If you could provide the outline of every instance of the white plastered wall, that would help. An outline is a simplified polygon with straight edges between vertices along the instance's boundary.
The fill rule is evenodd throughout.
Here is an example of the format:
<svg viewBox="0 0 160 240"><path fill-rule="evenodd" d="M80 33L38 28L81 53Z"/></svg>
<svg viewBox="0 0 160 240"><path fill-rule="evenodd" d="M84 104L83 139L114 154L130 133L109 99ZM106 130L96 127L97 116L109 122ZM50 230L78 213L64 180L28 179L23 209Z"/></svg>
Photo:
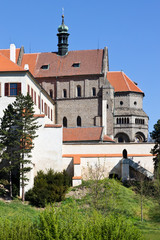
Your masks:
<svg viewBox="0 0 160 240"><path fill-rule="evenodd" d="M119 144L111 143L101 143L97 144L63 144L62 152L66 160L67 154L71 157L72 154L73 156L78 155L80 156L80 163L81 173L82 179L87 179L89 176L89 166L91 166L95 169L96 164L100 164L101 168L101 172L103 169L103 173L104 177L108 177L110 173L115 173L121 176L121 170L120 161L122 158L122 153L124 149L126 149L130 158L134 161L136 162L149 171L153 173L154 168L153 161L153 157L150 153L150 152L154 145L153 143L135 143L123 144L117 143ZM74 177L76 172L76 168L75 167L74 175ZM66 166L65 165L63 162L63 166ZM64 158L63 161L64 162Z"/></svg>
<svg viewBox="0 0 160 240"><path fill-rule="evenodd" d="M38 118L38 123L42 125L41 126L37 132L38 137L34 140L34 148L32 151L32 164L33 162L32 170L29 172L28 177L30 181L25 190L26 191L31 188L33 187L34 179L34 178L37 174L38 171L43 170L45 173L48 169L52 169L55 171L61 171L63 170L62 159L62 127L55 128L51 127L52 128L46 128L45 125L45 119L43 118Z"/></svg>

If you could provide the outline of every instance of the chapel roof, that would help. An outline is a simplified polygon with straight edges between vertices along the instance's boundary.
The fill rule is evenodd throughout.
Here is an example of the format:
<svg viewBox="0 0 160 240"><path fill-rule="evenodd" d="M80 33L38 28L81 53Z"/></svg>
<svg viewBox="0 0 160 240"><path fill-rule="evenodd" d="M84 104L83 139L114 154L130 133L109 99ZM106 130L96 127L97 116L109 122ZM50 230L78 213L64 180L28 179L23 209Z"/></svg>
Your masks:
<svg viewBox="0 0 160 240"><path fill-rule="evenodd" d="M124 72L120 72L121 71L117 72L107 72L107 78L110 83L114 88L114 91L117 92L136 92L143 93L141 89L139 88L138 87Z"/></svg>
<svg viewBox="0 0 160 240"><path fill-rule="evenodd" d="M104 141L107 142L114 142L110 137L106 135L102 138L102 127L78 127L74 128L63 128L63 142L81 142L96 141L98 142L102 140Z"/></svg>

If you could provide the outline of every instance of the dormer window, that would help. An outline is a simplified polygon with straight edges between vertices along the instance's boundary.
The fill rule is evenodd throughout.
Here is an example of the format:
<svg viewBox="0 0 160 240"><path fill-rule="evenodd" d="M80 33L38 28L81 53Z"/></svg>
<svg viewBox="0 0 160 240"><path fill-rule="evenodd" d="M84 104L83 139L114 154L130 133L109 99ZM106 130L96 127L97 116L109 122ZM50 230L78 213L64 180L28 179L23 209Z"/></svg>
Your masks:
<svg viewBox="0 0 160 240"><path fill-rule="evenodd" d="M76 62L78 63L73 63L72 66L73 67L77 68L80 67L80 63Z"/></svg>
<svg viewBox="0 0 160 240"><path fill-rule="evenodd" d="M46 70L50 69L49 68L49 65L43 65L42 64L41 69Z"/></svg>

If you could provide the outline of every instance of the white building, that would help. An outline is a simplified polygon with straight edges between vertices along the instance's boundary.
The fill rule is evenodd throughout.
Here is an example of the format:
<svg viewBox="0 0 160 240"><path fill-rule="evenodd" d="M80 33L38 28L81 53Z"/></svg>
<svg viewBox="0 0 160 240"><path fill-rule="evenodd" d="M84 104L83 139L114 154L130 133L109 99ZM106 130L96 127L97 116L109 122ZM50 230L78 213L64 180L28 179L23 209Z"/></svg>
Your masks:
<svg viewBox="0 0 160 240"><path fill-rule="evenodd" d="M30 180L26 189L27 190L33 186L34 177L39 170L46 170L52 168L56 171L62 171L61 167L62 145L62 125L55 125L55 103L42 87L39 84L34 78L30 72L27 65L24 69L22 68L15 63L16 55L16 51L15 46L11 43L10 52L10 59L0 53L0 117L4 116L3 115L3 111L10 103L14 102L18 93L21 92L24 96L28 93L32 98L34 103L35 117L37 117L38 124L41 126L37 132L38 136L35 140L35 146L32 152L32 158L31 160L33 165L31 171L28 176Z"/></svg>

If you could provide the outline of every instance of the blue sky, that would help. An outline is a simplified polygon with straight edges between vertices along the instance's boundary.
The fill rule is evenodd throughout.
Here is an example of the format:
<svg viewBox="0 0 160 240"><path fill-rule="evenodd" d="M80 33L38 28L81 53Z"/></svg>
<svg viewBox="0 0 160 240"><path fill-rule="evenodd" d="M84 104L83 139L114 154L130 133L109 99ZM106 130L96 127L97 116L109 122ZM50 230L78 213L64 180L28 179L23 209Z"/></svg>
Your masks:
<svg viewBox="0 0 160 240"><path fill-rule="evenodd" d="M137 82L139 86L145 93L143 110L149 115L149 131L153 131L153 126L160 117L160 98L159 94L160 90L160 78L159 74L160 62L160 0L98 0L83 0L79 1L71 0L29 0L25 1L21 0L6 0L1 3L0 26L0 49L9 48L9 43L15 43L16 47L24 46L26 52L46 52L57 51L57 29L61 22L62 9L64 7L65 23L69 28L70 37L69 38L69 50L73 50L94 49L108 47L109 51L109 57L110 71L118 71L123 70L133 81Z"/></svg>

